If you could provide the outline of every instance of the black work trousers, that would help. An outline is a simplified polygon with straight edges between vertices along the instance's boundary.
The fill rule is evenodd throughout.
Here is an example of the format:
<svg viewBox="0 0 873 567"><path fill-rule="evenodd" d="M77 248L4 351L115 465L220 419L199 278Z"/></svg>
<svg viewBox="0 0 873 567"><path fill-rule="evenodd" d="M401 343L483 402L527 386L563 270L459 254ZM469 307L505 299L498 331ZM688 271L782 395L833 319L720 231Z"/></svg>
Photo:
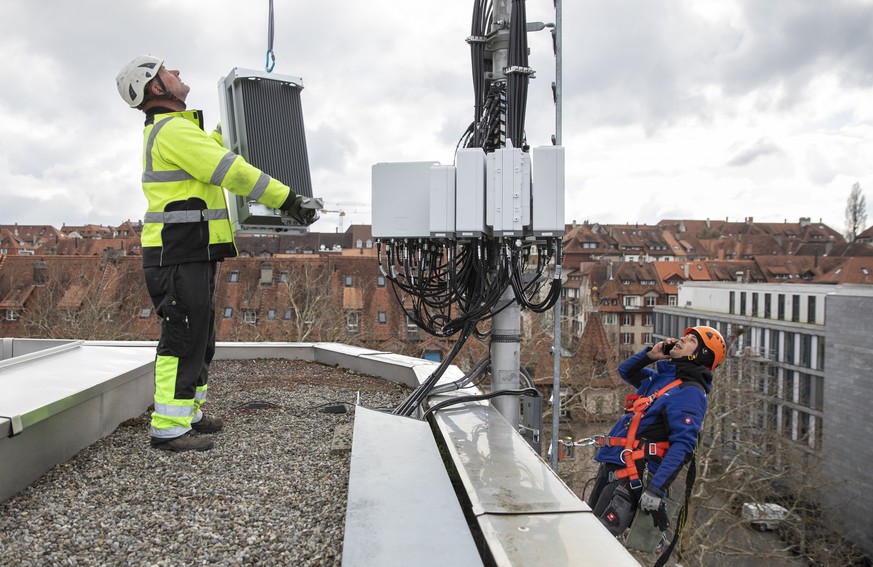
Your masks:
<svg viewBox="0 0 873 567"><path fill-rule="evenodd" d="M215 352L215 307L214 302L216 261L205 261L158 267L144 268L145 282L155 308L161 320L161 335L156 354L155 379L155 410L152 416L150 435L159 439L175 438L191 429L191 421L198 417L200 405L205 401L208 378L208 369Z"/></svg>
<svg viewBox="0 0 873 567"><path fill-rule="evenodd" d="M625 467L608 463L601 463L588 502L594 514L614 536L620 535L629 527L634 517L640 496L639 491L631 489L629 479L619 479L611 480L612 473Z"/></svg>

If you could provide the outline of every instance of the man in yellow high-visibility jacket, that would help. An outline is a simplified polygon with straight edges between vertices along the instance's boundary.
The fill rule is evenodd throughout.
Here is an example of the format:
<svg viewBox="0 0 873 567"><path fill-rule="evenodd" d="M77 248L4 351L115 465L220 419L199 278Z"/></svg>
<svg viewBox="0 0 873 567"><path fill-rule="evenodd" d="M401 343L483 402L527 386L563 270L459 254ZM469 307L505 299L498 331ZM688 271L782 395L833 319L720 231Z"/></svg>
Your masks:
<svg viewBox="0 0 873 567"><path fill-rule="evenodd" d="M161 58L143 54L125 65L117 76L118 92L128 105L145 113L142 187L148 202L141 239L145 282L161 322L161 335L156 354L154 410L150 426L151 446L170 451L209 450L214 443L207 434L219 431L223 426L221 419L204 416L201 407L206 398L208 369L215 350L214 298L216 262L238 255L222 187L284 212L301 224L310 224L315 212L301 208L302 198L287 186L246 162L243 158L224 148L219 129L209 135L202 128L202 112L188 109L185 102L190 89L180 78L178 71L166 69Z"/></svg>

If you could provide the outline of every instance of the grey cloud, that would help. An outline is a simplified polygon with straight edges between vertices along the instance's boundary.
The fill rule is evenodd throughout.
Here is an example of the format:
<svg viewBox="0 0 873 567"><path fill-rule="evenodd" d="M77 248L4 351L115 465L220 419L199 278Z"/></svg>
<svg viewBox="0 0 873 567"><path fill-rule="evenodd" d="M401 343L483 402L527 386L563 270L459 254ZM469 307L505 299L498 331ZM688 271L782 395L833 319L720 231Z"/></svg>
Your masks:
<svg viewBox="0 0 873 567"><path fill-rule="evenodd" d="M739 20L710 21L694 13L690 2L651 3L628 0L570 3L565 9L576 26L565 31L565 91L568 105L578 109L574 118L586 126L642 124L648 132L686 117L707 122L712 113L710 105L722 102L711 97L738 98L760 89L781 86L778 97L761 97L762 105L778 110L788 108L804 98L812 79L824 73L835 73L846 85L869 86L873 81L873 3L862 0L812 0L803 2L744 0Z"/></svg>
<svg viewBox="0 0 873 567"><path fill-rule="evenodd" d="M739 150L726 164L729 167L742 167L750 164L761 157L774 154L783 154L782 150L770 140L760 139L752 145Z"/></svg>
<svg viewBox="0 0 873 567"><path fill-rule="evenodd" d="M348 132L332 125L322 125L316 129L307 129L307 152L312 170L322 168L336 172L344 171L347 160L357 152L357 145Z"/></svg>
<svg viewBox="0 0 873 567"><path fill-rule="evenodd" d="M873 62L869 56L873 48L873 3L857 0L819 0L800 2L746 0L743 5L747 29L734 50L726 55L722 65L724 86L734 93L741 94L755 88L783 84L786 95L785 104L790 104L801 96L814 76L826 72L833 72L848 85L873 85Z"/></svg>

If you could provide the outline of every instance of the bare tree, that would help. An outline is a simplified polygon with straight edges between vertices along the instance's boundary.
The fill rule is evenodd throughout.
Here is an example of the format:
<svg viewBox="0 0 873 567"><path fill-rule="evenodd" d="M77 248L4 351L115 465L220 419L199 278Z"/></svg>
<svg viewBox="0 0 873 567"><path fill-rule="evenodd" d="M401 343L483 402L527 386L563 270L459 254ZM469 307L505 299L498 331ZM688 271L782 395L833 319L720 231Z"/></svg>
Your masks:
<svg viewBox="0 0 873 567"><path fill-rule="evenodd" d="M709 397L708 414L697 452L697 477L693 489L689 517L677 555L683 564L691 566L734 565L749 560L767 558L770 565L784 564L796 555L820 565L851 565L862 556L825 525L826 512L816 501L817 495L828 489L827 482L815 474L821 456L809 447L808 439L792 440L785 435L785 419L772 402L777 388L768 361L754 356L732 357L718 373L718 383ZM741 515L743 503L776 503L789 510L789 520L782 523L777 538L762 538ZM671 488L674 498L681 502L684 493L684 474Z"/></svg>
<svg viewBox="0 0 873 567"><path fill-rule="evenodd" d="M333 279L333 274L330 270L328 264L305 260L295 264L281 288L278 296L291 311L287 329L289 338L301 342L316 340L321 341L338 341L347 339L346 320L342 303L342 290Z"/></svg>
<svg viewBox="0 0 873 567"><path fill-rule="evenodd" d="M142 291L137 282L141 279L141 274L136 267L129 263L118 264L109 262L93 266L93 270L66 270L61 263L49 263L44 281L32 293L21 319L26 334L31 337L96 340L131 340L139 338L136 328Z"/></svg>
<svg viewBox="0 0 873 567"><path fill-rule="evenodd" d="M846 221L846 238L849 242L853 242L859 233L863 231L866 226L867 215L866 210L866 201L865 197L861 191L860 184L857 182L853 184L847 203L845 215Z"/></svg>

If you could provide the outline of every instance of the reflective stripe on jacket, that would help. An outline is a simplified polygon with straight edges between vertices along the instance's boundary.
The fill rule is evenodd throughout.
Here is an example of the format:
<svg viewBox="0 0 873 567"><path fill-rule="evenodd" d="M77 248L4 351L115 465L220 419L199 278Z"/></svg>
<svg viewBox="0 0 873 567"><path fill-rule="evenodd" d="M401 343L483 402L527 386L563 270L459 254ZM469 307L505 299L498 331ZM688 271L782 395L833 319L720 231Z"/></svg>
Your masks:
<svg viewBox="0 0 873 567"><path fill-rule="evenodd" d="M289 187L247 163L243 158L223 147L220 133L216 131L211 137L202 129L202 113L194 109L178 112L163 112L148 117L144 132L144 146L142 187L148 202L142 233L143 267L160 266L199 261L216 260L237 255L223 189L274 208L280 208L292 194Z"/></svg>

